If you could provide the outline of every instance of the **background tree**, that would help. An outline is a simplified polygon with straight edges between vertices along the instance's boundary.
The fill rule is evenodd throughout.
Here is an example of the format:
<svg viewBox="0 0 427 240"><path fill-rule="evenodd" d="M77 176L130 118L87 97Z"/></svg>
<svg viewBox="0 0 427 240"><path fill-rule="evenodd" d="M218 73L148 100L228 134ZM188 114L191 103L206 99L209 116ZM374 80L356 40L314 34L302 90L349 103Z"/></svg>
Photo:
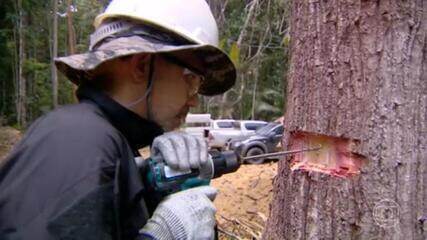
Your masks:
<svg viewBox="0 0 427 240"><path fill-rule="evenodd" d="M362 142L356 151L368 157L369 163L361 169L361 175L348 179L344 179L313 172L290 171L290 161L281 161L274 184L274 197L264 238L271 239L427 239L426 225L427 205L427 133L427 39L427 20L424 0L398 1L293 1L291 21L291 48L292 54L285 125L286 133L283 141L288 144L289 132L299 129L331 135L358 139Z"/></svg>
<svg viewBox="0 0 427 240"><path fill-rule="evenodd" d="M223 50L228 52L238 68L238 74L236 85L229 91L221 96L211 97L204 97L198 112L210 112L216 117L223 118L272 120L282 115L283 103L283 88L284 82L283 75L286 75L287 67L287 43L286 39L288 27L287 20L289 6L287 1L277 0L254 0L248 1L228 0L226 1L208 1L219 24L221 40L220 45ZM272 98L275 92L279 98Z"/></svg>
<svg viewBox="0 0 427 240"><path fill-rule="evenodd" d="M58 78L57 71L56 67L54 63L54 59L57 57L58 49L58 0L53 0L52 3L53 7L51 8L53 9L51 14L52 16L52 20L51 41L51 68L52 90L52 103L54 108L58 106Z"/></svg>
<svg viewBox="0 0 427 240"><path fill-rule="evenodd" d="M75 54L76 52L76 48L75 30L73 24L73 12L76 11L76 7L73 5L73 1L71 0L67 0L67 8L66 12L67 24L68 46L68 53L71 54Z"/></svg>
<svg viewBox="0 0 427 240"><path fill-rule="evenodd" d="M17 0L16 8L18 17L17 25L16 30L17 28L18 42L17 41L18 50L17 85L17 98L16 102L17 108L16 113L17 111L17 121L19 125L24 126L26 125L26 113L27 115L26 104L27 106L26 99L27 92L26 83L27 83L23 68L24 68L24 62L26 58L25 47L26 40L25 37L25 32L26 17L26 13L22 6L22 0Z"/></svg>
<svg viewBox="0 0 427 240"><path fill-rule="evenodd" d="M0 7L0 112L3 124L24 127L22 121L30 122L58 105L74 103L72 84L61 74L57 74L52 64L54 57L84 52L88 49L89 36L93 29L92 23L95 16L102 12L110 0L52 0L46 1L22 0L22 7L17 7L17 0L2 0ZM210 112L215 117L231 117L237 119L255 119L272 120L282 115L284 100L283 95L284 83L283 76L287 73L288 33L288 2L281 0L228 0L220 1L208 0L218 24L220 32L220 47L229 54L238 67L238 79L235 87L225 94L214 97L201 97L201 106L191 112L200 113ZM19 11L25 13L25 27L19 28ZM19 57L19 31L23 31L22 40L25 44ZM25 87L27 91L24 98L23 91L18 87ZM25 80L25 84L18 85L18 79ZM57 54L54 49L57 41ZM19 66L23 67L20 75ZM25 111L18 110L25 106ZM57 27L54 26L57 19Z"/></svg>
<svg viewBox="0 0 427 240"><path fill-rule="evenodd" d="M3 0L0 7L0 123L19 127L26 127L25 121L30 123L36 118L50 110L56 105L56 100L58 105L72 103L73 99L72 85L60 74L55 82L56 70L52 65L55 55L62 56L69 54L68 33L67 8L73 13L75 36L74 48L76 52L83 52L87 50L89 34L93 31L92 22L94 17L102 11L107 1L87 0L61 1L11 0ZM55 41L57 41L57 55L54 50ZM57 27L55 27L55 18L57 18ZM57 37L55 37L55 28L57 32Z"/></svg>

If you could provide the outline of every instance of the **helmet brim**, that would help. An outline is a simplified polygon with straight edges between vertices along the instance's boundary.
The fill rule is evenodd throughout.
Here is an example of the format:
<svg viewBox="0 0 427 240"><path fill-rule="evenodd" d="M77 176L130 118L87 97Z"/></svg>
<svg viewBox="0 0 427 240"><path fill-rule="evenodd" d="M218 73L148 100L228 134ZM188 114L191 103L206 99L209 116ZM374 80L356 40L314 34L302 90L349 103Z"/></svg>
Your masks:
<svg viewBox="0 0 427 240"><path fill-rule="evenodd" d="M189 51L202 61L204 68L204 77L199 90L199 94L210 96L221 94L227 91L234 85L236 78L236 70L234 65L230 58L223 51L216 47L211 45L198 45L200 44L175 46L166 44L159 42L155 42L136 36L114 39L102 45L94 51L57 58L55 59L55 63L59 71L63 73L69 80L78 85L84 81L93 81L96 76L94 76L95 69L105 62L113 60L122 57L141 53L156 54L164 53L177 54Z"/></svg>

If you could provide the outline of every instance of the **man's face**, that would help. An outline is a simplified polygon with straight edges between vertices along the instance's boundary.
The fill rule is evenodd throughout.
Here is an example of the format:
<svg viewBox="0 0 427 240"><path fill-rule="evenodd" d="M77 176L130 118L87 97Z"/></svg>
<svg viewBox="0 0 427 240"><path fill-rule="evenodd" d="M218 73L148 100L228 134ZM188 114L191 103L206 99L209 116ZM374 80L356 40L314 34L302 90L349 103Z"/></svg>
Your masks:
<svg viewBox="0 0 427 240"><path fill-rule="evenodd" d="M196 107L198 103L198 96L197 92L200 85L201 78L184 67L162 57L157 56L154 74L154 77L151 95L151 116L155 122L162 126L165 131L170 131L177 128L184 123L186 115L189 111L190 107Z"/></svg>

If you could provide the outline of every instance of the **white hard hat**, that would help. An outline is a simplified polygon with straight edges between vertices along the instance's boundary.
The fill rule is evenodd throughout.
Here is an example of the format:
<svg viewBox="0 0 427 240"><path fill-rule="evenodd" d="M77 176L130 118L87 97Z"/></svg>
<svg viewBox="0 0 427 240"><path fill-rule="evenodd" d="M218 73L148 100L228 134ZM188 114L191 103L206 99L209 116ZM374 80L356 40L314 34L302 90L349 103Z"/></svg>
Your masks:
<svg viewBox="0 0 427 240"><path fill-rule="evenodd" d="M203 0L113 0L102 15L97 16L93 24L97 29L105 20L116 18L127 18L144 23L160 27L177 34L193 42L200 44L208 44L218 47L218 30L217 25L208 4Z"/></svg>
<svg viewBox="0 0 427 240"><path fill-rule="evenodd" d="M55 59L56 67L75 83L79 84L85 80L94 80L94 70L104 62L112 60L119 57L142 53L163 54L174 58L178 63L187 61L179 56L191 52L200 62L202 67L199 72L204 75L199 91L200 94L210 96L223 93L234 85L236 78L236 68L228 55L218 48L218 32L217 25L208 5L204 0L112 0L106 11L95 18L94 25L96 29L91 36L89 52Z"/></svg>

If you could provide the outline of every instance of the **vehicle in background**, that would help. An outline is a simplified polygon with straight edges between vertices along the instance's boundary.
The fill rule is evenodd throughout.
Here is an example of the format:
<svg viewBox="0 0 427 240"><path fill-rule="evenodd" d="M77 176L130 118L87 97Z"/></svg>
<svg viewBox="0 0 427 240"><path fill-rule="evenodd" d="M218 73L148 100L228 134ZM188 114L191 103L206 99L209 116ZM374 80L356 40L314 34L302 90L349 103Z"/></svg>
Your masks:
<svg viewBox="0 0 427 240"><path fill-rule="evenodd" d="M231 141L228 146L228 150L233 150L242 157L246 157L275 152L278 150L278 146L281 141L283 134L284 129L282 124L276 123L270 123L265 126L257 130L254 135L251 136L244 140L239 140ZM263 163L265 159L260 158L260 159L247 160L248 163L255 164L259 164Z"/></svg>
<svg viewBox="0 0 427 240"><path fill-rule="evenodd" d="M240 129L240 130L242 133L242 137L246 137L254 134L256 130L268 124L268 123L264 121L252 120L243 120L239 121L236 121L234 124L234 128L236 129Z"/></svg>
<svg viewBox="0 0 427 240"><path fill-rule="evenodd" d="M211 114L187 114L185 121L184 130L186 132L192 135L202 137L207 137L207 134L211 128L211 124L212 120L211 118Z"/></svg>
<svg viewBox="0 0 427 240"><path fill-rule="evenodd" d="M211 123L211 130L218 129L233 129L234 127L234 125L233 125L236 121L232 119L218 119L216 120L212 120Z"/></svg>
<svg viewBox="0 0 427 240"><path fill-rule="evenodd" d="M243 139L248 137L254 134L257 129L268 124L264 121L252 120L242 120L240 121L233 121L233 128L223 129L214 129L209 131L208 138L208 143L210 148L214 148L220 150L225 149L227 143L233 140Z"/></svg>

